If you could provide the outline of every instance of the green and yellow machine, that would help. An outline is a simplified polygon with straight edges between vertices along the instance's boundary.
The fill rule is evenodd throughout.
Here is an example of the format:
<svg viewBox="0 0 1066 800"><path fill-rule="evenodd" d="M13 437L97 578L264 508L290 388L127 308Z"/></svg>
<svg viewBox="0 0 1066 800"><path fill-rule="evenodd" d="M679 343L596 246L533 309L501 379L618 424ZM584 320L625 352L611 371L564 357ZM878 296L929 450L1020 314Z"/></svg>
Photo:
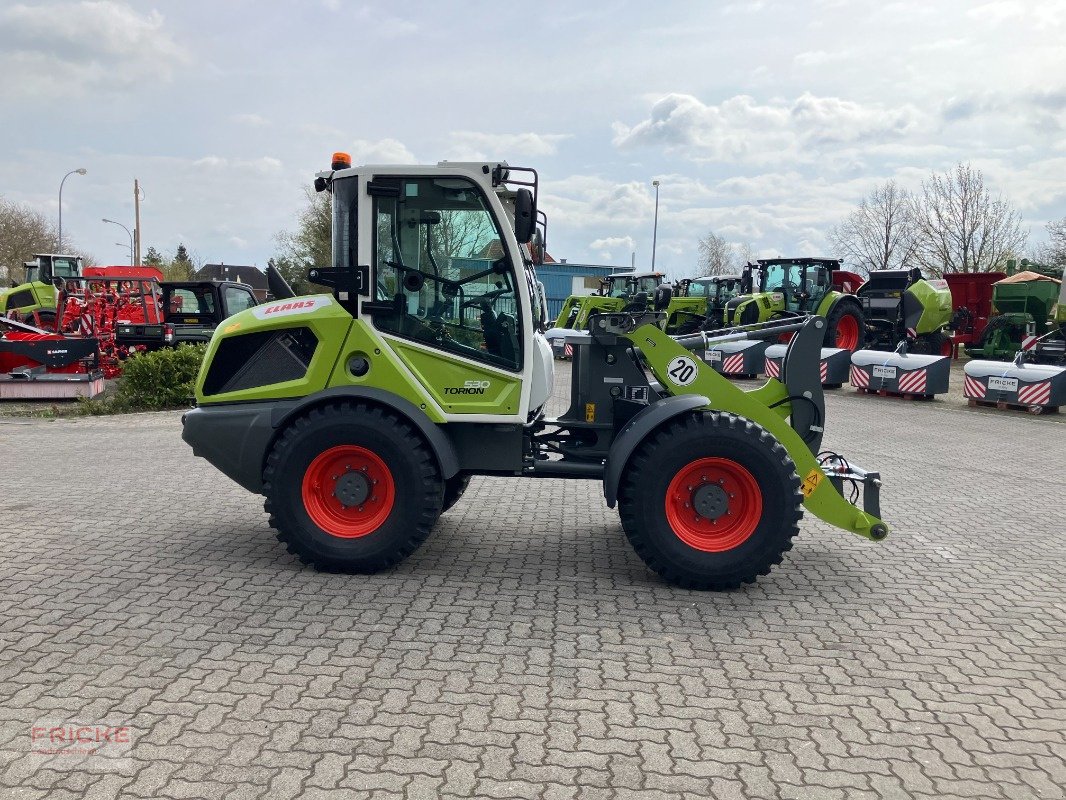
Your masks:
<svg viewBox="0 0 1066 800"><path fill-rule="evenodd" d="M742 275L721 275L687 279L683 279L677 282L666 313L665 330L671 334L683 334L701 330L713 330L722 327L726 303L740 293L742 282Z"/></svg>
<svg viewBox="0 0 1066 800"><path fill-rule="evenodd" d="M55 329L56 297L55 279L78 278L82 275L82 258L69 255L41 254L35 255L33 261L25 262L25 280L21 283L0 291L0 315L16 318L40 328Z"/></svg>
<svg viewBox="0 0 1066 800"><path fill-rule="evenodd" d="M234 315L215 331L196 383L197 407L183 416L183 437L195 451L248 490L264 495L270 523L291 552L318 569L365 573L386 569L410 555L429 535L438 518L459 499L472 476L600 480L607 506L619 508L625 535L648 566L673 584L700 589L733 588L767 573L791 547L803 509L857 536L880 541L889 531L879 514L880 477L821 447L826 411L818 367L825 320L819 317L732 334L724 338L776 338L786 331L793 334L780 379L745 393L691 353L715 339L705 332L674 339L660 329L661 315L642 309L600 313L588 334L575 334L569 410L557 418L545 413L554 382L552 354L542 334L547 322L530 244L537 226L538 173L503 163L441 163L435 166L352 166L349 157L335 153L331 170L317 175L315 187L332 195L333 264L310 270L310 281L331 288L332 294L277 299ZM862 509L845 499L845 488L862 490ZM497 483L477 501L492 504L491 492L518 488ZM467 230L466 237L442 237L447 230ZM477 255L500 252L487 267Z"/></svg>
<svg viewBox="0 0 1066 800"><path fill-rule="evenodd" d="M914 354L951 355L952 343L946 332L951 322L953 311L952 297L948 282L942 279L925 279L919 269L874 270L855 294L862 305L866 326L866 345L869 349L891 351L906 340L908 352Z"/></svg>
<svg viewBox="0 0 1066 800"><path fill-rule="evenodd" d="M656 290L663 284L665 276L659 272L649 272L643 273L629 272L606 276L601 280L599 292L589 295L571 295L565 301L553 327L582 331L589 330L590 321L596 314L651 309Z"/></svg>
<svg viewBox="0 0 1066 800"><path fill-rule="evenodd" d="M812 314L824 317L828 323L824 334L824 345L854 351L863 345L865 326L863 308L853 295L838 288L840 276L848 276L855 285L862 279L842 269L839 259L798 258L762 259L744 267L742 294L727 302L723 322L725 326L744 326L776 320L801 318ZM756 272L759 285L755 288Z"/></svg>
<svg viewBox="0 0 1066 800"><path fill-rule="evenodd" d="M966 353L975 358L1010 361L1021 351L1033 351L1034 360L1055 363L1059 361L1057 350L1062 349L1058 345L1061 320L1053 319L1054 308L1058 303L1058 317L1063 316L1060 294L1063 285L1061 279L1053 277L1053 271L1046 267L1039 270L1029 269L1011 274L992 284L992 306L994 313L989 319L977 345L966 347Z"/></svg>

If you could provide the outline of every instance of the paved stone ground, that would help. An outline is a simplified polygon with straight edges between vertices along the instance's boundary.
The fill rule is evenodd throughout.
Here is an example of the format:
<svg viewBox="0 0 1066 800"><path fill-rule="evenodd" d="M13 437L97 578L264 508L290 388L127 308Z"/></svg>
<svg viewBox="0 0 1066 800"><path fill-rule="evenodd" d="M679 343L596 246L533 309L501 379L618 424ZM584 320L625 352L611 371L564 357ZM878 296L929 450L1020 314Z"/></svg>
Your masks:
<svg viewBox="0 0 1066 800"><path fill-rule="evenodd" d="M1064 420L837 393L830 397L828 445L885 474L884 509L895 533L881 545L859 540L808 518L794 550L772 574L740 592L707 594L672 589L642 567L593 482L477 480L423 548L398 569L373 577L330 576L306 570L273 540L258 499L230 483L180 443L176 413L72 420L0 420L0 795L4 798L489 797L1057 798L1066 782L1066 608L1062 525ZM120 758L98 755L72 759L31 752L31 726L41 720L124 723L132 727L133 747Z"/></svg>

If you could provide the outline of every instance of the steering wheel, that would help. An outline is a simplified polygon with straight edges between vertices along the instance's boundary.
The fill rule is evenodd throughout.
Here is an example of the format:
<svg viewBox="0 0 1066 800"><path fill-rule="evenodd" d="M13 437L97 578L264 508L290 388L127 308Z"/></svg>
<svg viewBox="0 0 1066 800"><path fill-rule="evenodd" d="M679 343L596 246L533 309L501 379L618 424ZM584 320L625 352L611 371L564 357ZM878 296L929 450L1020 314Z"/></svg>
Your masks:
<svg viewBox="0 0 1066 800"><path fill-rule="evenodd" d="M461 308L480 306L484 307L485 304L491 305L501 296L510 292L509 288L499 289L484 293L474 298L464 301L460 305Z"/></svg>

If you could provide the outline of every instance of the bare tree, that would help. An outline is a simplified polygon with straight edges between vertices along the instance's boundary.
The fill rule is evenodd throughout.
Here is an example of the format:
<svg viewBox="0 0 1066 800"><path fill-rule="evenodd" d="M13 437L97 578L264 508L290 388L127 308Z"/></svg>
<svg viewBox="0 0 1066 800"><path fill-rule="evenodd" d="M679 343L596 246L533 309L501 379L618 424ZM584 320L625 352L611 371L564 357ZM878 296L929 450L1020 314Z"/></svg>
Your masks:
<svg viewBox="0 0 1066 800"><path fill-rule="evenodd" d="M749 243L733 243L710 231L706 236L698 240L698 253L697 274L701 277L728 274L736 272L748 261L755 257L755 251Z"/></svg>
<svg viewBox="0 0 1066 800"><path fill-rule="evenodd" d="M1049 241L1034 249L1033 260L1039 263L1058 266L1062 265L1066 266L1066 216L1060 220L1050 222L1046 225Z"/></svg>
<svg viewBox="0 0 1066 800"><path fill-rule="evenodd" d="M922 185L922 190L913 203L916 228L916 261L930 273L940 275L946 272L985 272L1001 269L1008 258L1019 256L1026 248L1029 233L1022 228L1021 217L1010 202L1000 197L993 197L984 185L982 172L967 164L960 163L952 170L943 174L934 173Z"/></svg>
<svg viewBox="0 0 1066 800"><path fill-rule="evenodd" d="M23 280L22 265L37 253L54 253L58 248L58 236L55 221L27 205L6 200L0 197L0 269L7 267L5 279L19 281Z"/></svg>
<svg viewBox="0 0 1066 800"><path fill-rule="evenodd" d="M912 196L891 179L862 199L857 209L846 216L840 223L829 230L827 238L836 255L849 265L858 268L860 272L867 273L871 270L908 268L914 265L916 246Z"/></svg>

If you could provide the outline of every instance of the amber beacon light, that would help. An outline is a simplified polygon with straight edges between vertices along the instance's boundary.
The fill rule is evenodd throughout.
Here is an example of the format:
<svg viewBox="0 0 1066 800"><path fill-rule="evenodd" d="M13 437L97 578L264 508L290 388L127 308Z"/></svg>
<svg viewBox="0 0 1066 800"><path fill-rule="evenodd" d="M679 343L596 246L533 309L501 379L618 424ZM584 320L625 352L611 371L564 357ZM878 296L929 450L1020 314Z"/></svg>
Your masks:
<svg viewBox="0 0 1066 800"><path fill-rule="evenodd" d="M350 154L342 152L335 152L332 157L331 169L336 170L346 169L352 167L352 160Z"/></svg>

